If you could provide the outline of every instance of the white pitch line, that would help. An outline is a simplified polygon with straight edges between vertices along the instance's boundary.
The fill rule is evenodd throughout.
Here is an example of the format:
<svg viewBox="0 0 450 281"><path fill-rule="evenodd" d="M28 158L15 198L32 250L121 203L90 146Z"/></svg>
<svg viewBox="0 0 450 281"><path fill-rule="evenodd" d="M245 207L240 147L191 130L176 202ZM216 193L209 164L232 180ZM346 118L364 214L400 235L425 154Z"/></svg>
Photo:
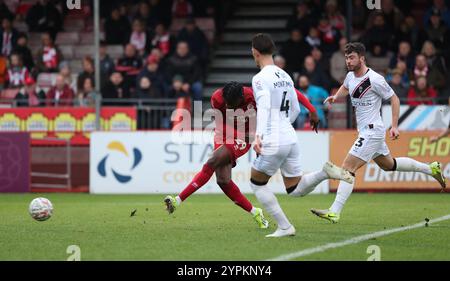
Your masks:
<svg viewBox="0 0 450 281"><path fill-rule="evenodd" d="M323 252L327 250L342 247L353 244L356 244L360 242L388 235L395 233L418 228L426 226L424 221L419 223L407 226L371 233L355 237L339 242L333 243L329 243L321 246L310 248L295 252L279 256L272 259L266 261L286 261L301 257L307 256L313 254ZM428 224L434 223L450 219L450 214L443 216L429 221Z"/></svg>

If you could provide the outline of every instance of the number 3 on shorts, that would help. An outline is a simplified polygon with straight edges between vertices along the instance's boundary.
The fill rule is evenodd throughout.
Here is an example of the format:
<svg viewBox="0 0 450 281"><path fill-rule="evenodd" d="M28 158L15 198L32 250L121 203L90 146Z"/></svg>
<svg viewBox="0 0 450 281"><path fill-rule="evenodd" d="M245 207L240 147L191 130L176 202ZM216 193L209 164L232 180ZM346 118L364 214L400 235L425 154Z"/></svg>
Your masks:
<svg viewBox="0 0 450 281"><path fill-rule="evenodd" d="M353 144L356 146L354 147L362 147L363 143L363 142L365 139L361 137L355 142L357 143Z"/></svg>

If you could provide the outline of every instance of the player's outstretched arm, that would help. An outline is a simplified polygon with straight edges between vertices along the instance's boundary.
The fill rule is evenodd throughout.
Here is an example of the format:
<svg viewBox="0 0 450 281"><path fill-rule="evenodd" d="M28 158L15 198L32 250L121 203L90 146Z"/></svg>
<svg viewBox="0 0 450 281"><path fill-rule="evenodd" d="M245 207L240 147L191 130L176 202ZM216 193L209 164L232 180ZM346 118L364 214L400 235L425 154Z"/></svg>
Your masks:
<svg viewBox="0 0 450 281"><path fill-rule="evenodd" d="M395 93L391 98L392 118L392 126L390 130L390 136L392 140L398 139L399 135L398 125L400 106L400 101L397 95Z"/></svg>
<svg viewBox="0 0 450 281"><path fill-rule="evenodd" d="M336 94L325 99L324 104L330 103L334 103L338 98L346 96L349 94L349 90L343 85L341 85L341 86L336 93Z"/></svg>

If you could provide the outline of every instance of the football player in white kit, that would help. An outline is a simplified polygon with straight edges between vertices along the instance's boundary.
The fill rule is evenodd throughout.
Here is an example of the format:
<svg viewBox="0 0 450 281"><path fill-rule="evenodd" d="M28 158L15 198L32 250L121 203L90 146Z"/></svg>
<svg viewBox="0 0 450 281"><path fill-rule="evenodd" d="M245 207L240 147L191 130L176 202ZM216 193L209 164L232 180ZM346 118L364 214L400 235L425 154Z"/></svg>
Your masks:
<svg viewBox="0 0 450 281"><path fill-rule="evenodd" d="M285 215L272 191L266 186L269 180L280 168L287 191L291 196L304 196L313 190L317 184L326 179L339 179L352 183L354 179L348 172L328 162L324 164L323 170L302 175L300 163L300 149L296 133L291 123L295 121L300 110L293 82L289 75L274 64L272 55L276 47L268 34L256 34L252 41L252 53L257 65L261 70L258 74L253 77L252 83L257 109L257 119L254 148L258 156L254 161L251 172L251 186L258 200L272 217L277 221L278 227L276 231L265 237L278 237L295 235L295 229Z"/></svg>
<svg viewBox="0 0 450 281"><path fill-rule="evenodd" d="M351 101L355 111L359 135L342 164L342 168L348 171L354 176L357 170L372 160L382 169L386 171L422 172L435 178L440 184L443 190L446 186L446 180L441 171L441 165L438 161L428 164L419 162L413 159L405 157L393 158L385 141L385 128L380 115L382 100L390 100L392 109L392 125L389 131L389 135L392 140L398 139L399 135L398 125L400 101L392 89L382 76L366 66L364 45L358 42L348 43L345 49L346 64L349 71L343 84L335 95L327 98L323 103L333 103L338 98L350 94ZM341 212L353 189L353 183L340 181L335 200L330 209L325 210L311 209L311 213L335 223L339 221Z"/></svg>

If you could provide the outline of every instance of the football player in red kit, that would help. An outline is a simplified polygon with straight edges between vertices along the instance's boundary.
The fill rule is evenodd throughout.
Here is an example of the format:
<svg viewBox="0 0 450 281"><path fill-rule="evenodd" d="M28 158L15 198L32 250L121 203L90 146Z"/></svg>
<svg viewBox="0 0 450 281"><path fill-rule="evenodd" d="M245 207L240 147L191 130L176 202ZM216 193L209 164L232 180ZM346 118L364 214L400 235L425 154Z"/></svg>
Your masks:
<svg viewBox="0 0 450 281"><path fill-rule="evenodd" d="M215 91L211 98L211 106L222 114L223 124L219 123L218 118L216 118L216 126L214 140L214 152L204 165L201 171L194 176L194 178L184 190L177 197L167 196L164 200L169 214L173 213L179 205L197 190L206 184L210 179L215 171L217 183L222 190L233 202L252 215L260 228L268 228L268 223L263 214L262 209L254 207L244 195L240 191L236 184L232 181L231 174L232 169L236 164L236 160L247 153L251 147L252 139L255 128L250 128L251 117L256 124L256 105L252 89L251 87L245 87L241 84L236 82L231 82L226 84L223 88ZM311 118L311 127L317 132L319 119L315 109L306 97L297 90L297 95L299 102L309 110ZM230 122L227 122L227 110L235 111L240 109L244 113L245 123L242 127L234 120L236 115L233 115L232 128L230 128ZM241 131L244 126L245 133Z"/></svg>

